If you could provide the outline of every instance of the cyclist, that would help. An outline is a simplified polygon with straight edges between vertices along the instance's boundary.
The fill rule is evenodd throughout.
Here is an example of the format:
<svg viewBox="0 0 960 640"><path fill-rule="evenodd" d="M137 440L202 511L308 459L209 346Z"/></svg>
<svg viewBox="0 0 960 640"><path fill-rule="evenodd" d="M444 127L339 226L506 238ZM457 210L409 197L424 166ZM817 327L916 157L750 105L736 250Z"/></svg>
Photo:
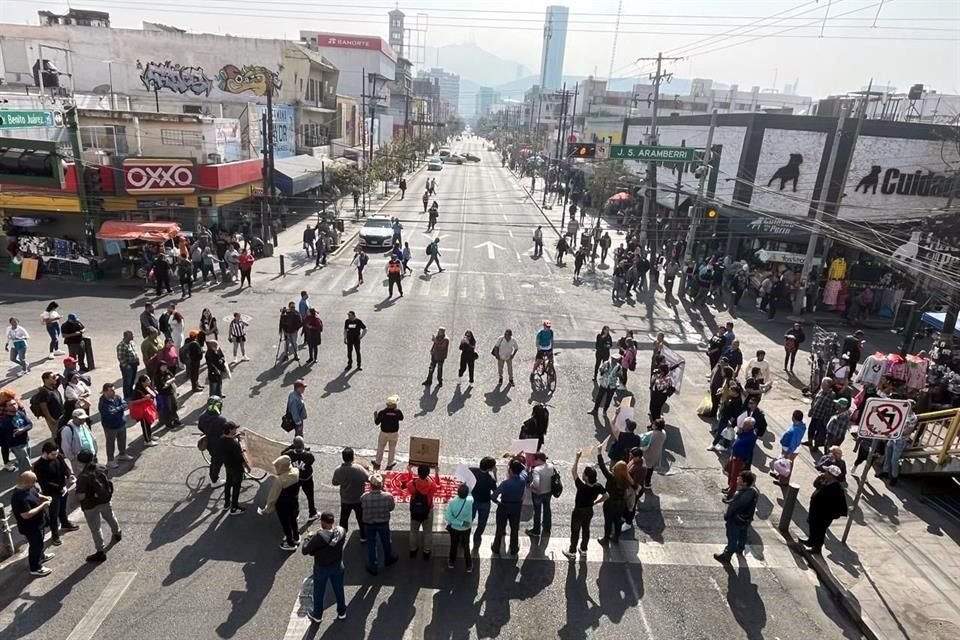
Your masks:
<svg viewBox="0 0 960 640"><path fill-rule="evenodd" d="M545 319L542 324L542 328L536 333L536 341L537 353L533 368L530 377L532 381L537 368L542 365L545 371L552 370L553 362L552 362L554 334L551 321Z"/></svg>

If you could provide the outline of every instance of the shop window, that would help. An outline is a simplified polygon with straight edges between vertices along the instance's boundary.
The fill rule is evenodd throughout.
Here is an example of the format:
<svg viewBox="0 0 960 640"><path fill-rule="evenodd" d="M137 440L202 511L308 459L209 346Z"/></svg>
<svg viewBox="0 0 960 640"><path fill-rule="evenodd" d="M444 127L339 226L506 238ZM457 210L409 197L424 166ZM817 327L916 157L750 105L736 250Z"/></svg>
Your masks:
<svg viewBox="0 0 960 640"><path fill-rule="evenodd" d="M161 129L160 135L161 137L161 144L172 146L185 146L198 147L202 146L202 136L199 132L184 130Z"/></svg>
<svg viewBox="0 0 960 640"><path fill-rule="evenodd" d="M129 152L126 135L125 126L112 125L104 126L86 126L80 128L81 140L84 149L91 150L100 150L117 155L125 155Z"/></svg>

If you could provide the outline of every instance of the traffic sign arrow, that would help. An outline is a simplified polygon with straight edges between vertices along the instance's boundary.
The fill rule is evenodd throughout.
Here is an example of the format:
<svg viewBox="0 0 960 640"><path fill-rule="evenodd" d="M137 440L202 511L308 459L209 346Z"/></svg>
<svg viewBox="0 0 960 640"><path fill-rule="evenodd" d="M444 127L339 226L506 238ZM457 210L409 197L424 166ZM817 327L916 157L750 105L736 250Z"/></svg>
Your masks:
<svg viewBox="0 0 960 640"><path fill-rule="evenodd" d="M480 244L473 247L478 249L486 246L487 250L488 258L491 260L495 260L495 249L505 250L505 248L490 241L485 242Z"/></svg>

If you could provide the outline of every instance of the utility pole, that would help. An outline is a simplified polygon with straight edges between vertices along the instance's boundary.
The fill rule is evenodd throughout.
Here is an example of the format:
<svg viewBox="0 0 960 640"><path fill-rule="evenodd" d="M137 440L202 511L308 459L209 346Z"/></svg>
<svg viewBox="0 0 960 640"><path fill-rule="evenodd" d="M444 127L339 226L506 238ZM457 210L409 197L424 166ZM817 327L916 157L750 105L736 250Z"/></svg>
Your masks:
<svg viewBox="0 0 960 640"><path fill-rule="evenodd" d="M828 205L830 188L833 182L840 142L847 117L847 111L845 107L838 118L837 124L825 175L825 189L816 205L813 229L809 238L798 290L793 303L793 313L798 314L802 311L807 282L812 269L817 245L820 236L819 232L825 209ZM840 207L846 186L847 176L865 116L872 84L872 79L867 90L864 94L857 110L857 124L850 142L847 158L843 165L838 183L838 193L835 206L834 216Z"/></svg>
<svg viewBox="0 0 960 640"><path fill-rule="evenodd" d="M366 77L365 67L362 68L361 115L361 122L363 126L360 131L362 160L361 173L361 194L362 200L361 209L365 215L366 207L366 175L369 169L366 152L366 83L367 75ZM355 218L358 216L355 211Z"/></svg>
<svg viewBox="0 0 960 640"><path fill-rule="evenodd" d="M81 215L83 216L87 246L92 255L97 256L96 231L97 221L94 217L90 207L89 197L86 188L85 170L82 153L82 144L80 136L78 118L78 110L75 103L65 107L65 123L69 134L74 161L77 186L77 192Z"/></svg>
<svg viewBox="0 0 960 640"><path fill-rule="evenodd" d="M566 225L565 215L566 216L570 190L569 181L564 186L564 194L561 221L561 233ZM579 83L576 83L574 92L571 122L571 134L573 134L575 130L576 107L576 103L578 95L578 91ZM576 246L576 238L573 239ZM569 177L569 172L566 176Z"/></svg>
<svg viewBox="0 0 960 640"><path fill-rule="evenodd" d="M565 122L567 103L567 96L566 83L564 83L560 94L562 102L561 101L560 115L557 130L557 137L555 146L554 159L555 164L554 171L555 178L559 169L560 146ZM547 208L546 202L547 192L551 182L546 178L550 175L549 170L549 162L548 165L548 172L544 180L544 187L541 206Z"/></svg>
<svg viewBox="0 0 960 640"><path fill-rule="evenodd" d="M665 57L659 52L657 58L640 58L636 61L656 61L657 65L656 73L650 76L654 86L653 100L650 131L648 135L647 144L655 147L658 143L657 123L660 88L661 82L665 79L669 81L672 77L672 73L662 73L662 65L663 61L676 61L684 59L680 57ZM648 165L645 189L644 210L641 217L640 230L640 244L647 244L649 254L649 246L647 238L647 229L651 219L655 216L657 180L657 167L655 161L650 161Z"/></svg>
<svg viewBox="0 0 960 640"><path fill-rule="evenodd" d="M702 220L706 205L704 201L704 193L711 168L712 144L717 121L717 111L715 108L712 112L707 136L702 165L701 164L696 200L690 214L689 226L685 244L684 253L680 264L681 270L678 288L678 296L684 296L686 283L685 272L686 264L690 261L696 237L697 227Z"/></svg>
<svg viewBox="0 0 960 640"><path fill-rule="evenodd" d="M542 105L542 94L538 94L538 104L536 125L534 129L534 145L535 151L534 155L537 159L539 164L540 138L540 120ZM531 194L534 193L536 186L536 165L531 170Z"/></svg>

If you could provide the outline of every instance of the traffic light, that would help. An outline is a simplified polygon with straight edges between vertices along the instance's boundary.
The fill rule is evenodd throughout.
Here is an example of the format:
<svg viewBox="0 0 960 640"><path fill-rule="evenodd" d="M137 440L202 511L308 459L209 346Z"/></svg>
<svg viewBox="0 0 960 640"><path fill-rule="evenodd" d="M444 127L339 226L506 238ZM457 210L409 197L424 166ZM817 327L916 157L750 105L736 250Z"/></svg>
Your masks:
<svg viewBox="0 0 960 640"><path fill-rule="evenodd" d="M709 219L714 219L717 217L718 213L716 209L716 208L711 206L707 208L706 213L706 217Z"/></svg>
<svg viewBox="0 0 960 640"><path fill-rule="evenodd" d="M596 158L596 144L592 143L568 143L567 150L567 157L582 158Z"/></svg>
<svg viewBox="0 0 960 640"><path fill-rule="evenodd" d="M0 138L0 183L20 184L61 189L63 185L63 163L57 152L56 143L38 140L7 138Z"/></svg>

